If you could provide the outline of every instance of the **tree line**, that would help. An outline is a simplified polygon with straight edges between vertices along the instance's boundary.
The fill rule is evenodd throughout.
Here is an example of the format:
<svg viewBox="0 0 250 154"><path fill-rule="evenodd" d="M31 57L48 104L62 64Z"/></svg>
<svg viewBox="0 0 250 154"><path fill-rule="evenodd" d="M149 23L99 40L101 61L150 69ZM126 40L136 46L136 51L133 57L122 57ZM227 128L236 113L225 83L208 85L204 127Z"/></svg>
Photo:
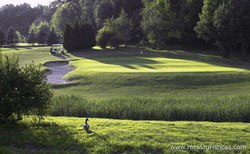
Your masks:
<svg viewBox="0 0 250 154"><path fill-rule="evenodd" d="M30 43L34 45L36 43L42 44L43 45L45 44L50 45L55 44L59 42L57 34L55 33L53 27L51 31L50 29L47 35L45 31L43 28L37 33L38 34L34 33L34 30L31 30L27 39L27 43ZM2 47L4 45L13 46L17 43L21 43L24 42L22 37L19 31L15 31L13 27L10 27L5 35L4 31L0 28L0 47Z"/></svg>
<svg viewBox="0 0 250 154"><path fill-rule="evenodd" d="M25 9L30 11L35 10L34 16L28 16L29 20L23 19L26 26L15 27L16 23L10 24L6 19L2 20L5 16L6 12L10 12L14 7L9 5L0 8L0 15L1 25L4 28L11 25L19 31L21 35L27 37L33 33L38 36L42 28L47 37L52 28L61 42L69 40L70 35L67 29L74 29L76 21L80 27L87 24L92 26L97 44L104 48L108 45L113 46L118 48L120 44L126 44L130 43L134 44L151 45L156 48L164 48L170 44L183 44L192 46L207 47L219 47L223 52L223 57L228 58L231 52L241 53L243 59L249 51L249 36L250 19L249 10L250 2L247 0L55 0L48 6L39 6L32 8L25 4L16 7ZM79 36L74 36L74 42L69 44L75 44L73 48L79 49L75 42L79 41ZM90 35L84 39L81 38L83 42L94 37ZM13 12L12 16L16 16ZM65 39L65 31L67 35Z"/></svg>

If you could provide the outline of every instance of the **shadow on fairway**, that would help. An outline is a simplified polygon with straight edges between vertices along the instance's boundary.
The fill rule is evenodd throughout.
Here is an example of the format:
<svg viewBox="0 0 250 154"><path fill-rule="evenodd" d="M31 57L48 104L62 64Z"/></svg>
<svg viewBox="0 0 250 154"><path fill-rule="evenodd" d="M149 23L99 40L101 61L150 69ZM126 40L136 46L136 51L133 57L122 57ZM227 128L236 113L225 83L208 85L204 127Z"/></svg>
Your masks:
<svg viewBox="0 0 250 154"><path fill-rule="evenodd" d="M115 49L99 50L90 49L81 51L77 51L70 53L73 55L77 57L87 58L89 59L98 61L103 63L116 65L120 65L128 68L132 66L129 65L138 65L152 69L156 69L155 68L151 68L148 64L156 64L160 62L156 61L147 58L152 57L150 58L159 57L170 58L174 59L187 60L206 63L217 66L221 66L226 67L243 69L250 70L250 63L245 61L238 61L230 59L225 59L218 57L209 57L207 53L204 51L200 51L196 49L185 49L171 48L167 50L154 50L152 49L151 51L143 49L135 48L122 48L118 50ZM110 58L113 57L112 61ZM209 55L213 55L215 54L211 54ZM184 52L187 51L189 52Z"/></svg>
<svg viewBox="0 0 250 154"><path fill-rule="evenodd" d="M67 55L69 54L64 53L60 54L52 54L52 55L61 59L66 59L71 56Z"/></svg>
<svg viewBox="0 0 250 154"><path fill-rule="evenodd" d="M147 53L143 54L140 53L143 51L136 49L132 50L134 49L129 50L125 49L115 50L108 49L110 50L96 50L90 49L92 50L80 51L72 52L71 54L77 57L81 57L97 61L102 63L114 65L118 65L129 69L139 69L133 66L135 66L135 65L143 67L150 69L157 69L154 67L149 65L154 64L160 64L160 62L150 59L148 58L153 56Z"/></svg>
<svg viewBox="0 0 250 154"><path fill-rule="evenodd" d="M93 136L95 136L98 141L98 143L106 145L106 147L109 147L110 151L108 152L113 153L146 153L163 153L163 148L159 148L148 145L143 144L143 145L138 146L128 145L129 144L125 145L123 144L110 142L110 136L106 135L102 135L97 133L93 131L92 131L88 134L93 134Z"/></svg>

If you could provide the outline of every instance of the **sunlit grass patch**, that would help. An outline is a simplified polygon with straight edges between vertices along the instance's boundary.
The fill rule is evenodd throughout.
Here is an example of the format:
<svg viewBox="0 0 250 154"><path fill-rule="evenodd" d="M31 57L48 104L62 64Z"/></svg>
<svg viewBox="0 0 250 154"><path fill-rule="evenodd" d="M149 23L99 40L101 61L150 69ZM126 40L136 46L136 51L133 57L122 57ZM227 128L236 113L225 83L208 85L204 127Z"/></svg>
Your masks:
<svg viewBox="0 0 250 154"><path fill-rule="evenodd" d="M211 64L199 61L191 60L179 59L160 57L150 57L127 55L121 55L110 56L100 56L88 59L82 59L71 63L79 68L70 74L78 74L84 74L84 72L206 72L227 71L244 71L244 69L233 68L225 65L215 64Z"/></svg>
<svg viewBox="0 0 250 154"><path fill-rule="evenodd" d="M143 121L121 120L106 119L90 118L89 122L91 131L87 132L83 130L82 125L84 122L85 118L50 117L46 117L44 122L38 124L32 123L32 119L25 119L17 124L9 126L0 126L0 144L2 145L0 148L0 152L23 153L98 153L169 153L173 152L178 153L187 153L191 151L187 150L174 150L170 148L170 146L177 145L241 145L248 147L250 146L249 124L243 123L222 123L200 122L185 121L181 122L153 121ZM250 150L249 149L233 150L204 150L205 153L240 153L246 153ZM200 150L194 150L191 152L200 153Z"/></svg>

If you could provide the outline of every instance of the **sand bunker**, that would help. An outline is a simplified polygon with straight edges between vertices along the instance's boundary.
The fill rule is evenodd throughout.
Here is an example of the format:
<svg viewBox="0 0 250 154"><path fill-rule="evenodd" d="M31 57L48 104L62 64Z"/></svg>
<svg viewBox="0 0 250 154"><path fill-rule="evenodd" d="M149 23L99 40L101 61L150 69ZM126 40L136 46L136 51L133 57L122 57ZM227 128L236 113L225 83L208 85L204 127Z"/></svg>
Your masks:
<svg viewBox="0 0 250 154"><path fill-rule="evenodd" d="M67 61L54 61L52 62L48 62L44 64L44 66L49 68L49 69L47 73L48 83L57 84L69 83L71 81L62 79L66 74L74 70L73 68L68 65L70 63Z"/></svg>

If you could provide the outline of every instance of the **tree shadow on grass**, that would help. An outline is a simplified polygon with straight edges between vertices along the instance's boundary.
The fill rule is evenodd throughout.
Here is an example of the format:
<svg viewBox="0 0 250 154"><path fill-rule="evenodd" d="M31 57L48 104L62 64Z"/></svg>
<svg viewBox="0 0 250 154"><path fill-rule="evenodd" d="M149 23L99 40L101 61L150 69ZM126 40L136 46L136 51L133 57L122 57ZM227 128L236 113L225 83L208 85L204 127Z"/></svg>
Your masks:
<svg viewBox="0 0 250 154"><path fill-rule="evenodd" d="M88 141L90 142L80 143L76 138L72 137L75 136L75 132L71 132L67 126L61 125L52 122L30 123L28 124L20 122L22 123L3 126L0 126L0 145L5 147L9 147L10 151L16 153L87 153L96 149L99 145L103 147L99 149L98 153L135 153L161 153L163 152L161 147L154 147L149 144L145 145L135 145L128 143L124 144L117 139L111 135L107 134L99 134L93 131L86 132L80 129L81 133L88 133L81 137L92 138ZM95 140L92 140L94 136Z"/></svg>
<svg viewBox="0 0 250 154"><path fill-rule="evenodd" d="M206 63L217 66L227 67L234 68L250 70L250 63L245 61L237 61L237 60L221 58L218 54L211 54L211 50L210 52L206 52L204 51L202 52L197 49L176 48L170 48L165 50L169 51L167 52L163 52L159 50L150 51L146 51L144 52L148 53L150 52L155 54L156 55L167 58L180 59Z"/></svg>
<svg viewBox="0 0 250 154"><path fill-rule="evenodd" d="M20 149L24 152L49 152L53 151L58 152L64 152L85 153L88 146L80 144L77 140L72 137L73 134L67 130L67 128L52 122L40 122L42 123L32 124L26 124L22 123L14 124L2 127L0 127L0 131L3 133L0 133L1 144L6 146L15 148Z"/></svg>
<svg viewBox="0 0 250 154"><path fill-rule="evenodd" d="M61 54L52 54L52 55L61 59L66 59L66 56L65 56Z"/></svg>
<svg viewBox="0 0 250 154"><path fill-rule="evenodd" d="M151 146L152 145L147 145L143 144L138 146L129 144L124 144L121 142L110 142L110 136L108 135L102 135L95 132L91 130L87 131L87 133L91 134L96 137L99 143L99 144L103 144L110 149L105 149L111 153L163 153L163 148L159 147L159 148Z"/></svg>
<svg viewBox="0 0 250 154"><path fill-rule="evenodd" d="M135 54L136 55L126 54L117 54L119 55L114 55L104 56L98 57L100 56L89 58L89 59L97 61L102 63L114 65L118 65L126 68L133 69L139 69L134 66L137 66L142 67L150 69L157 69L154 67L149 65L156 64L160 64L161 62L155 60L149 59L148 60L148 56L139 56Z"/></svg>
<svg viewBox="0 0 250 154"><path fill-rule="evenodd" d="M117 65L130 69L138 69L135 67L131 65L136 65L141 67L145 67L149 69L157 69L152 66L148 66L151 64L159 64L160 62L150 59L148 59L149 54L148 56L147 54L141 55L141 50L137 49L132 50L122 49L116 50L112 49L100 50L88 49L90 50L78 51L72 52L71 54L77 57L81 57L107 64L116 65Z"/></svg>
<svg viewBox="0 0 250 154"><path fill-rule="evenodd" d="M162 50L148 50L136 48L129 49L109 50L111 49L105 50L97 50L91 49L84 51L80 51L72 52L71 54L77 57L81 57L90 59L98 61L109 64L119 65L120 64L114 61L106 61L105 58L100 58L103 57L110 57L110 59L112 55L121 56L127 55L127 56L136 57L138 58L133 61L139 60L142 59L146 60L141 63L138 61L137 63L132 63L135 65L150 66L147 64L155 64L158 62L156 61L152 62L148 61L146 61L151 59L145 59L147 57L160 57L176 59L189 60L191 61L202 62L217 66L230 67L242 69L250 70L250 62L231 60L233 59L225 59L218 57L213 57L213 53L217 53L215 52L214 51L211 55L211 51L209 52L194 48L195 49L184 47L185 48L176 47L172 48L165 49L167 50L166 51ZM132 64L128 61L126 65L130 65ZM215 55L218 56L218 54Z"/></svg>
<svg viewBox="0 0 250 154"><path fill-rule="evenodd" d="M52 54L52 55L61 59L66 59L70 57L69 55L65 53L60 53L62 54Z"/></svg>

